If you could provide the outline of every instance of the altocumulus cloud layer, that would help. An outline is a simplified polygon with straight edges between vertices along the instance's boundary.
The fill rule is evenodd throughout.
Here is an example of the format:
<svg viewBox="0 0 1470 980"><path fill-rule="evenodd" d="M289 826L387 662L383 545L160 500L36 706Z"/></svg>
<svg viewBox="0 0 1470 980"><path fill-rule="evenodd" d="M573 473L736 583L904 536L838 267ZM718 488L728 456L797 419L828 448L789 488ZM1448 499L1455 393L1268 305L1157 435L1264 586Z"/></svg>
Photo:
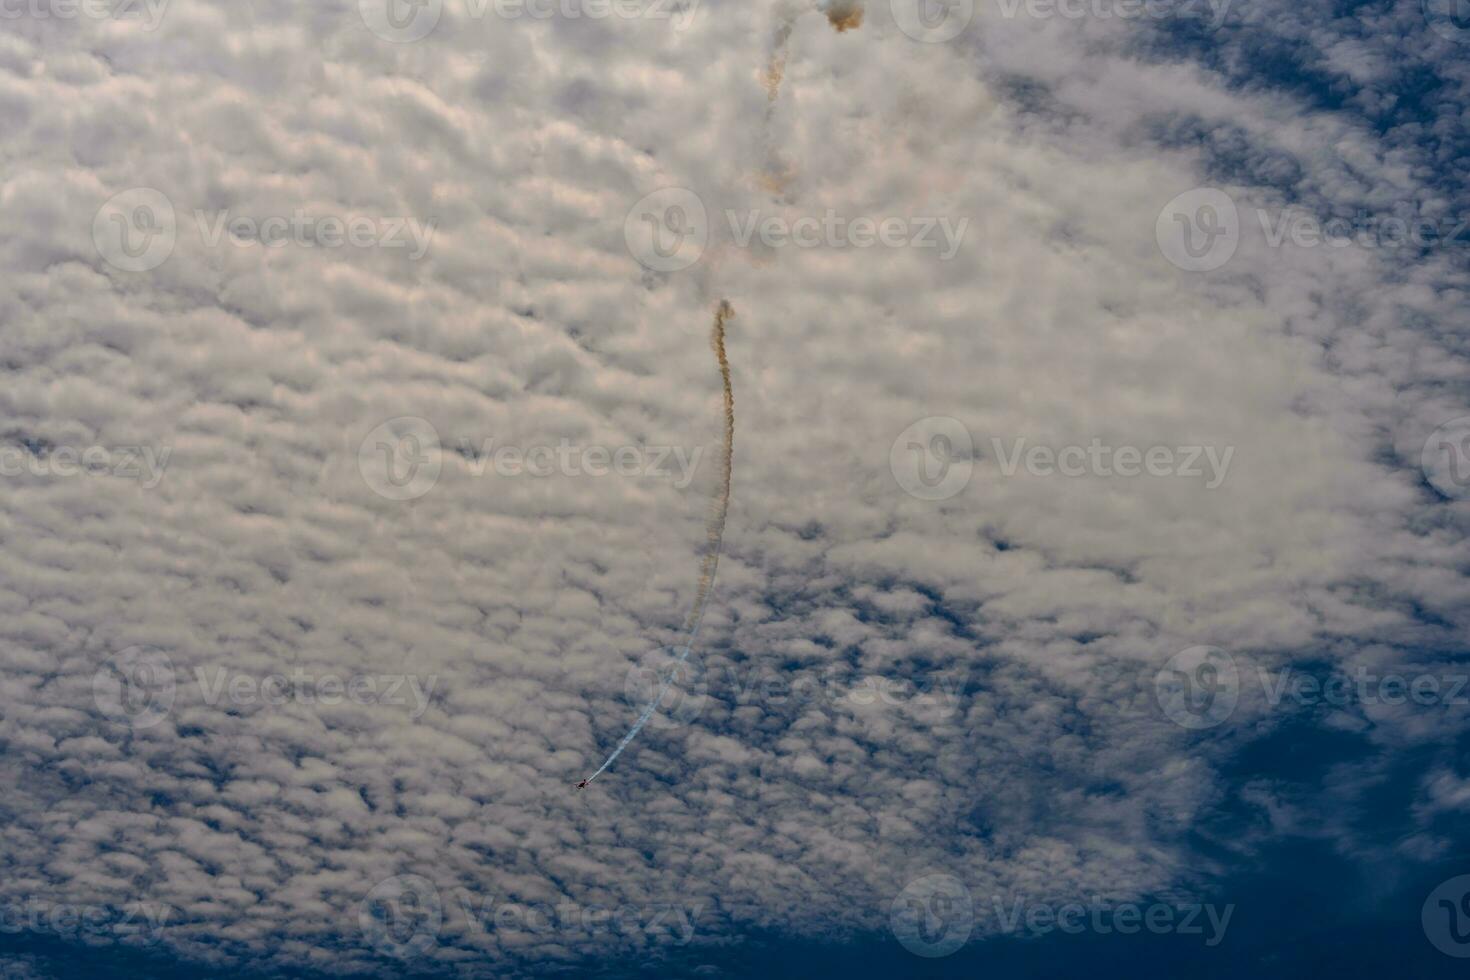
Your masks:
<svg viewBox="0 0 1470 980"><path fill-rule="evenodd" d="M820 16L795 17L775 103L760 78L785 9L713 1L660 16L507 17L450 0L423 38L353 4L174 2L151 17L48 16L29 7L0 33L1 442L9 455L0 488L4 903L12 910L65 905L97 911L92 937L200 962L308 969L512 975L593 958L628 963L764 935L841 938L888 929L891 902L915 877L946 872L975 892L1067 899L1202 895L1220 864L1292 833L1317 833L1345 852L1433 862L1470 794L1444 753L1466 726L1463 706L1350 703L1312 721L1363 743L1366 761L1325 776L1317 804L1220 774L1234 750L1284 723L1256 669L1450 671L1466 629L1465 497L1428 481L1420 456L1435 428L1466 413L1464 251L1270 244L1256 212L1444 220L1470 204L1448 171L1463 160L1464 44L1411 9L1307 25L1300 3L1235 11L1220 30L1113 18L1037 18L984 3L957 37L915 41L883 3L842 33ZM690 605L719 442L719 383L703 334L719 296L740 309L727 340L743 415L720 577L682 698L586 794L569 791L625 730ZM1008 466L1018 439L1028 447L1203 447L1231 456L1221 479ZM1226 650L1241 675L1234 712L1210 728L1182 726L1157 704L1155 673L1182 650ZM955 248L792 241L740 232L757 218L966 223ZM1199 186L1221 190L1239 211L1230 259L1197 272L1166 244L1172 199ZM1407 753L1422 761L1401 801L1409 822L1391 844L1363 838L1351 820L1359 796ZM704 207L709 242L687 268L638 247L640 233L699 230L697 213L633 207L668 187L686 188ZM1277 85L1245 80L1265 37L1308 67ZM604 448L531 474L496 450ZM1215 807L1239 795L1256 816L1199 849ZM684 481L657 447L704 453ZM1407 122L1392 104L1432 86Z"/></svg>

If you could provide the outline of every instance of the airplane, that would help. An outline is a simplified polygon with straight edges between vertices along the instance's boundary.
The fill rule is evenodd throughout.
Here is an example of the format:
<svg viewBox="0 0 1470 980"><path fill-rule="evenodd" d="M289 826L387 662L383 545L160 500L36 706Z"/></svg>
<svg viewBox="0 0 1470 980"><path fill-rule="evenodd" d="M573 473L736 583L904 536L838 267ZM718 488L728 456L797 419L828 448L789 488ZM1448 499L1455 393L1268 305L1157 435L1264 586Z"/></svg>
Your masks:
<svg viewBox="0 0 1470 980"><path fill-rule="evenodd" d="M585 779L578 783L576 788L580 790L585 789L588 785L589 780Z"/></svg>

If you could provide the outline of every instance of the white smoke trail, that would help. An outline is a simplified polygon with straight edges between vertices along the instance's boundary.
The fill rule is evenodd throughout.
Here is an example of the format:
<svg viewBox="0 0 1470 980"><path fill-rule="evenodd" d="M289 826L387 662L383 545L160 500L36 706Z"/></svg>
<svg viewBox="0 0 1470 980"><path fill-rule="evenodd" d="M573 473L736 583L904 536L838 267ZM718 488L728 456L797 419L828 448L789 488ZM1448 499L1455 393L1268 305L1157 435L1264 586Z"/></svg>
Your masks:
<svg viewBox="0 0 1470 980"><path fill-rule="evenodd" d="M699 631L706 606L714 584L728 510L732 479L734 422L732 383L725 347L725 324L735 313L728 301L722 299L716 311L711 336L711 346L718 360L723 390L723 430L721 483L706 527L707 551L701 563L700 574L693 605L685 627L688 636L676 659L652 698L633 725L597 770L583 782L589 784L612 764L643 728L654 713L682 665L686 662Z"/></svg>

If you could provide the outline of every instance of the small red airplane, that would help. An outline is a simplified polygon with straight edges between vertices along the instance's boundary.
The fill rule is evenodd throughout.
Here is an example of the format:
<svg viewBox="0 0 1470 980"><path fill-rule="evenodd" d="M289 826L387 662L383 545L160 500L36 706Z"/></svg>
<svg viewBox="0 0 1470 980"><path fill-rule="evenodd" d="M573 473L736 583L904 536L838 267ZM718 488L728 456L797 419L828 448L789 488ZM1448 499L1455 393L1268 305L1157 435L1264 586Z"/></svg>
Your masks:
<svg viewBox="0 0 1470 980"><path fill-rule="evenodd" d="M588 785L589 780L583 780L579 783L578 783L576 788L580 790L585 789Z"/></svg>

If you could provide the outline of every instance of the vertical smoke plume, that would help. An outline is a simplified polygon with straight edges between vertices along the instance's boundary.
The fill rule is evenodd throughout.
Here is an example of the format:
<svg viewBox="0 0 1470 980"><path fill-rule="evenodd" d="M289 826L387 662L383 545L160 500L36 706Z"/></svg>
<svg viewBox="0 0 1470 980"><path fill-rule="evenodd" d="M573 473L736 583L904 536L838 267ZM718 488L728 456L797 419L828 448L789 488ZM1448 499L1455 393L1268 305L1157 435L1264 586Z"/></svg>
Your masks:
<svg viewBox="0 0 1470 980"><path fill-rule="evenodd" d="M766 160L759 182L768 192L784 194L795 175L795 169L782 159L775 147L771 132L774 113L786 69L790 40L797 19L809 10L816 9L823 13L832 27L840 33L858 29L863 22L864 8L861 0L820 0L814 5L803 5L793 0L782 0L777 6L775 13L776 20L761 77L767 96L764 124Z"/></svg>
<svg viewBox="0 0 1470 980"><path fill-rule="evenodd" d="M680 668L687 661L699 630L716 574L731 493L734 431L734 404L730 370L725 348L725 325L736 314L730 303L722 298L717 307L710 338L711 347L718 361L723 391L723 432L720 483L706 526L706 552L700 563L700 573L692 608L684 628L687 638L655 694L627 733L597 770L583 782L583 786L591 782L611 765L651 718Z"/></svg>
<svg viewBox="0 0 1470 980"><path fill-rule="evenodd" d="M725 324L735 313L728 301L722 299L717 308L710 338L711 347L717 358L722 381L724 430L722 444L720 485L706 526L707 550L701 564L700 576L690 617L685 626L686 632L694 628L702 614L706 599L712 586L719 558L731 491L733 455L734 421L734 407L729 365L725 349Z"/></svg>

